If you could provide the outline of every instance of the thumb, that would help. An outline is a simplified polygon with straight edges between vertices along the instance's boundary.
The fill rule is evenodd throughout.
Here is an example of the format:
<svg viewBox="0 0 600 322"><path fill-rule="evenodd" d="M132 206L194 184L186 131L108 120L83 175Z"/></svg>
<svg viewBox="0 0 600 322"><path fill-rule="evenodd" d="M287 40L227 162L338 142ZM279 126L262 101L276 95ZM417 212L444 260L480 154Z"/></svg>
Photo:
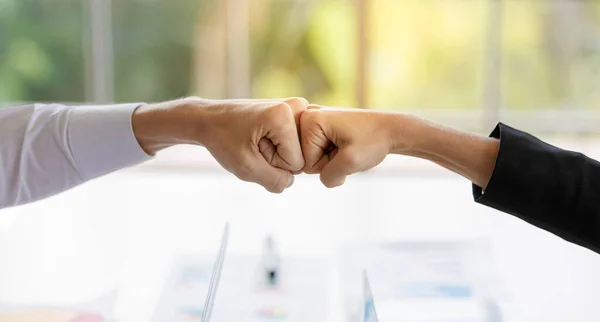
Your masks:
<svg viewBox="0 0 600 322"><path fill-rule="evenodd" d="M320 178L325 187L332 188L340 186L345 182L347 176L357 172L358 167L360 160L358 160L360 154L355 153L352 148L344 148L339 150L327 164L323 168L321 172Z"/></svg>
<svg viewBox="0 0 600 322"><path fill-rule="evenodd" d="M290 171L275 167L270 164L260 155L256 157L257 162L253 172L253 176L250 180L262 186L271 193L280 193L293 184L294 178Z"/></svg>
<svg viewBox="0 0 600 322"><path fill-rule="evenodd" d="M323 116L316 107L312 109L310 105L308 110L302 114L300 122L301 144L302 152L304 157L305 165L303 171L310 174L320 173L322 169L328 160L327 149L331 143L326 133L326 126L323 120Z"/></svg>

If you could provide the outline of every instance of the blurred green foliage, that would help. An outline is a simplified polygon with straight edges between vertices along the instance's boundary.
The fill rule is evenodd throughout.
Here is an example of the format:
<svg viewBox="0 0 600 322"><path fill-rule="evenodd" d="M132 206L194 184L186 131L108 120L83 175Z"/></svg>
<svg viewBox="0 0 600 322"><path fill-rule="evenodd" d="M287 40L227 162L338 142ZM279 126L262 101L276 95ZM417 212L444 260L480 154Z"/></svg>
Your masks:
<svg viewBox="0 0 600 322"><path fill-rule="evenodd" d="M310 1L302 2L274 1L262 14L251 9L251 36L252 94L256 97L285 97L302 95L312 101L330 105L355 106L356 44L356 10L350 1L333 1Z"/></svg>
<svg viewBox="0 0 600 322"><path fill-rule="evenodd" d="M25 101L29 100L48 101L60 101L65 100L80 101L84 99L83 25L81 1L72 0L50 1L24 0L0 0L0 101Z"/></svg>
<svg viewBox="0 0 600 322"><path fill-rule="evenodd" d="M599 89L600 79L600 1L563 0L559 1L543 1L527 0L525 1L504 1L502 13L502 85L504 106L517 109L546 109L577 108L581 109L600 108L600 93Z"/></svg>
<svg viewBox="0 0 600 322"><path fill-rule="evenodd" d="M371 55L370 68L369 105L387 109L395 109L400 106L406 108L450 108L459 109L480 108L483 79L484 35L486 31L488 17L486 9L488 1L400 1L372 0L370 22L370 39Z"/></svg>
<svg viewBox="0 0 600 322"><path fill-rule="evenodd" d="M165 100L189 95L193 70L192 65L194 30L199 11L209 11L216 2L212 1L178 0L174 1L122 0L113 0L112 4L113 18L113 30L115 65L115 100L120 101L152 101Z"/></svg>

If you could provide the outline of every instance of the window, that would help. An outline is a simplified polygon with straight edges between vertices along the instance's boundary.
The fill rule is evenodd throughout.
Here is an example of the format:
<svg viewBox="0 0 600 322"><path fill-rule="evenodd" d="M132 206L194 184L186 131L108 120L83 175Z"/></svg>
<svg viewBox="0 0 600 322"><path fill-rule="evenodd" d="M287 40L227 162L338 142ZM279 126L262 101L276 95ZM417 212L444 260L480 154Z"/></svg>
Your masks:
<svg viewBox="0 0 600 322"><path fill-rule="evenodd" d="M503 92L503 106L507 109L528 110L561 109L600 109L600 20L600 2L594 1L563 0L545 1L524 0L526 1L504 1L502 16L502 48L501 69Z"/></svg>
<svg viewBox="0 0 600 322"><path fill-rule="evenodd" d="M324 105L357 106L355 87L356 83L356 8L352 1L329 0L289 1L270 0L272 1L252 1L250 12L251 95L255 97L276 97L303 96L310 100Z"/></svg>
<svg viewBox="0 0 600 322"><path fill-rule="evenodd" d="M174 1L120 0L64 0L51 2L39 0L0 0L0 101L66 101L70 102L157 101L191 95L218 98L302 96L320 104L412 112L466 129L486 131L499 119L530 130L572 132L596 132L600 117L600 41L600 2L575 0L352 0L182 0Z"/></svg>
<svg viewBox="0 0 600 322"><path fill-rule="evenodd" d="M486 27L487 14L485 1L411 0L403 1L369 0L367 31L368 38L368 106L373 108L391 110L438 109L479 109L482 105L483 66L484 38Z"/></svg>
<svg viewBox="0 0 600 322"><path fill-rule="evenodd" d="M112 31L112 39L114 51L114 96L116 101L161 101L191 95L196 75L205 75L209 78L218 74L201 65L196 65L198 54L203 54L201 26L210 26L215 21L210 18L219 16L211 14L220 1L216 0L206 1L187 0L165 1L118 0L112 2ZM213 47L214 52L218 49Z"/></svg>

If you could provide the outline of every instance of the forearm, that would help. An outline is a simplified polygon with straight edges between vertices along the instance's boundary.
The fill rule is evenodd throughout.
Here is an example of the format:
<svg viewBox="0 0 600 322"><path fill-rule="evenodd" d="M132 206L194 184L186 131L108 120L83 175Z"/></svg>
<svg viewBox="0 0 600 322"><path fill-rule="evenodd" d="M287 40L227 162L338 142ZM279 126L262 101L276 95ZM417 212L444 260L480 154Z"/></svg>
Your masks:
<svg viewBox="0 0 600 322"><path fill-rule="evenodd" d="M139 104L71 107L57 104L49 105L37 104L13 107L0 110L0 208L32 202L66 190L89 180L122 168L142 162L150 158L140 148L132 131L131 118L133 111Z"/></svg>
<svg viewBox="0 0 600 322"><path fill-rule="evenodd" d="M461 132L412 117L407 115L403 121L395 121L396 126L392 136L402 138L413 138L394 152L429 159L466 177L474 183L473 196L477 202L515 216L572 242L591 249L600 253L600 205L597 201L597 197L600 192L600 163L580 153L564 150L548 144L527 133L512 128L500 123L488 138ZM402 120L402 116L395 117Z"/></svg>
<svg viewBox="0 0 600 322"><path fill-rule="evenodd" d="M432 161L463 176L481 188L485 189L492 175L498 154L499 146L499 140L461 131L409 115L395 114L391 132L393 136L394 147L392 151L394 153L412 156Z"/></svg>
<svg viewBox="0 0 600 322"><path fill-rule="evenodd" d="M244 180L259 183L270 191L281 192L293 182L290 172L300 170L304 163L299 143L296 120L306 108L307 101L297 98L258 100L212 100L190 97L184 99L153 104L135 104L71 107L57 104L51 105L42 104L13 107L0 110L0 208L18 205L38 200L67 190L87 181L148 160L158 151L177 144L191 144L205 146L222 166Z"/></svg>

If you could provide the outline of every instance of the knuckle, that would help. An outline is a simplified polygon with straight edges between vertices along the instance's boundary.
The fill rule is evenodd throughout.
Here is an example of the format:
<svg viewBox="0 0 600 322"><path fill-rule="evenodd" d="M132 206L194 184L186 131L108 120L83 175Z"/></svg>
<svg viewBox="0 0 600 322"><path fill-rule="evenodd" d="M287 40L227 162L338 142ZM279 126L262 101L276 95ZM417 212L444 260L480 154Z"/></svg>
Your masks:
<svg viewBox="0 0 600 322"><path fill-rule="evenodd" d="M267 121L275 123L283 123L287 121L291 118L293 118L289 105L285 103L278 103L271 106L267 109L266 115Z"/></svg>
<svg viewBox="0 0 600 322"><path fill-rule="evenodd" d="M315 167L305 167L303 170L304 173L309 174L318 174L320 171ZM309 162L308 160L307 163Z"/></svg>
<svg viewBox="0 0 600 322"><path fill-rule="evenodd" d="M183 103L185 104L194 105L199 103L202 102L202 98L197 96L189 96L179 100Z"/></svg>
<svg viewBox="0 0 600 322"><path fill-rule="evenodd" d="M326 178L328 179L323 178L321 180L324 186L331 189L332 188L334 188L340 185L339 180L338 180L335 178Z"/></svg>
<svg viewBox="0 0 600 322"><path fill-rule="evenodd" d="M280 194L284 192L283 188L265 188L270 192L276 194Z"/></svg>
<svg viewBox="0 0 600 322"><path fill-rule="evenodd" d="M305 161L300 147L298 147L298 151L294 151L292 155L284 161L286 162L288 166L285 170L292 171L292 172L297 171L299 171L303 169L305 165Z"/></svg>
<svg viewBox="0 0 600 322"><path fill-rule="evenodd" d="M279 194L283 192L287 186L287 182L285 182L285 176L277 176L270 184L265 186L265 188L269 191L273 193Z"/></svg>
<svg viewBox="0 0 600 322"><path fill-rule="evenodd" d="M293 161L290 162L290 169L288 170L295 172L300 171L304 168L305 164L305 161L303 157L299 157L297 160Z"/></svg>
<svg viewBox="0 0 600 322"><path fill-rule="evenodd" d="M304 112L301 117L301 123L304 124L309 125L314 124L319 122L321 118L321 114L319 110L311 109L309 109Z"/></svg>
<svg viewBox="0 0 600 322"><path fill-rule="evenodd" d="M285 186L278 185L276 186L272 189L273 194L274 193L279 194L283 193L284 189L285 191Z"/></svg>
<svg viewBox="0 0 600 322"><path fill-rule="evenodd" d="M329 188L333 188L332 183L330 180L323 178L321 178L321 181L325 187Z"/></svg>
<svg viewBox="0 0 600 322"><path fill-rule="evenodd" d="M290 109L290 107L288 104L288 103L283 102L279 102L271 105L271 106L269 109L271 113L276 114L285 114L289 113Z"/></svg>
<svg viewBox="0 0 600 322"><path fill-rule="evenodd" d="M326 187L331 188L335 188L341 186L345 183L347 176L348 175L342 174L338 174L330 178L326 186Z"/></svg>
<svg viewBox="0 0 600 322"><path fill-rule="evenodd" d="M301 108L305 109L308 104L309 104L307 100L303 98L299 97L292 97L285 100L284 101L292 107Z"/></svg>

